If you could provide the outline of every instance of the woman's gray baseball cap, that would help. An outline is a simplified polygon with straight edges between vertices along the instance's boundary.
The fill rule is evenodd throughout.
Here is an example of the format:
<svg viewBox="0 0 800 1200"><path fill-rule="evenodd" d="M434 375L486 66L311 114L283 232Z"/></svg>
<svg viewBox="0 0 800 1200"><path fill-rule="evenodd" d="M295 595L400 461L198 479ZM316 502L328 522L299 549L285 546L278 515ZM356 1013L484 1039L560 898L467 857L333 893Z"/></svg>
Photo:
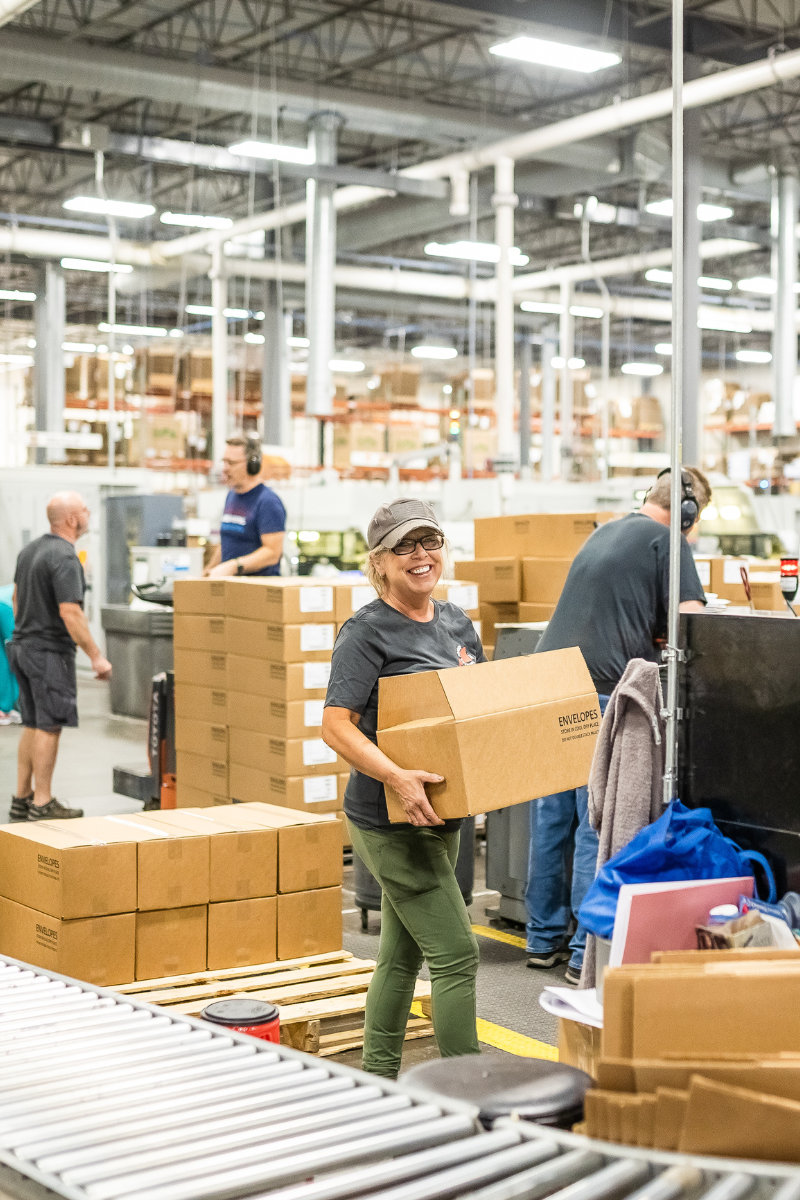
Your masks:
<svg viewBox="0 0 800 1200"><path fill-rule="evenodd" d="M380 506L369 523L368 532L368 546L371 551L379 546L391 549L408 534L417 529L427 527L445 536L433 508L428 502L412 498L402 498Z"/></svg>

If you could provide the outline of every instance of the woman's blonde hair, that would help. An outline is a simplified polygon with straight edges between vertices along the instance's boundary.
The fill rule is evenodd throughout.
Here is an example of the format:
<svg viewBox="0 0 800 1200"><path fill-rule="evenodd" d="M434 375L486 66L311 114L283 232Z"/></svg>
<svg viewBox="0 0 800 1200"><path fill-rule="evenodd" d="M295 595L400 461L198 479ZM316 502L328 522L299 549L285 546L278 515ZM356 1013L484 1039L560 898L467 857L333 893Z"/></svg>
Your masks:
<svg viewBox="0 0 800 1200"><path fill-rule="evenodd" d="M367 580L375 590L379 597L383 596L387 588L386 576L380 569L384 556L392 552L384 546L379 546L370 551L361 569ZM449 542L446 537L442 549L442 578L450 578Z"/></svg>

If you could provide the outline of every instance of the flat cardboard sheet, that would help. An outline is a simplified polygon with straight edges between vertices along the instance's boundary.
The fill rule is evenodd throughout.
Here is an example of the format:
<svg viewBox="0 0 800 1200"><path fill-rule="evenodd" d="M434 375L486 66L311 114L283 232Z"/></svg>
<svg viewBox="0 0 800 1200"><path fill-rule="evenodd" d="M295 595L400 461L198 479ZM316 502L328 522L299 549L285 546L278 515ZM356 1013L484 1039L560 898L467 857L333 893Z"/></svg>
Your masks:
<svg viewBox="0 0 800 1200"><path fill-rule="evenodd" d="M737 903L740 895L752 896L754 881L751 876L728 879L661 882L623 885L620 889L609 961L610 968L629 963L650 963L653 951L692 950L697 946L696 926L706 923L711 908L723 904Z"/></svg>

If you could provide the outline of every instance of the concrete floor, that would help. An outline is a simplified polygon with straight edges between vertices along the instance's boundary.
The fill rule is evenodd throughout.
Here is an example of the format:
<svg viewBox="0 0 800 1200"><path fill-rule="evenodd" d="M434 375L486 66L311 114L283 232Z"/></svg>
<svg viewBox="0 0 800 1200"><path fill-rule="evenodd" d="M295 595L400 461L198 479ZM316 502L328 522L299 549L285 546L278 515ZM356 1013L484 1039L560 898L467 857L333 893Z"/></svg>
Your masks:
<svg viewBox="0 0 800 1200"><path fill-rule="evenodd" d="M108 685L87 676L79 676L79 728L63 732L54 779L54 794L65 803L84 808L86 815L105 815L141 811L142 804L112 792L112 772L114 765L145 765L147 722L111 715L108 704ZM552 1045L556 1043L556 1020L539 1007L538 998L545 984L563 984L564 966L545 972L526 970L524 949L480 935L481 961L478 976L478 1017L500 1027ZM351 868L345 868L343 901L344 947L360 958L376 958L379 942L380 914L370 913L368 931L362 931L360 912L355 909ZM10 800L16 785L16 748L20 733L19 726L0 727L0 821L7 820ZM470 910L473 925L489 926L484 909L496 902L496 893L485 891L483 855L476 856L474 902ZM403 1067L438 1055L433 1038L407 1042ZM360 1050L339 1055L337 1060L360 1066Z"/></svg>

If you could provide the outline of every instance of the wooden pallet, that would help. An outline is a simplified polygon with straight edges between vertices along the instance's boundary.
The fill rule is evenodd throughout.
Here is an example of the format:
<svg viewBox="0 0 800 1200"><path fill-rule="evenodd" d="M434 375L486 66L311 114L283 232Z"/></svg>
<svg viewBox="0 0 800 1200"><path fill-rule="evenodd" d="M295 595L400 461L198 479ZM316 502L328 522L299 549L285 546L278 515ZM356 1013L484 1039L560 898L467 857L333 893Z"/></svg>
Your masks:
<svg viewBox="0 0 800 1200"><path fill-rule="evenodd" d="M120 986L114 990L145 1002L162 1006L177 1014L199 1016L203 1008L215 999L241 997L265 1000L276 1005L280 1013L282 1043L321 1056L328 1056L363 1046L363 1030L366 995L375 967L374 961L357 959L346 950L280 962L143 981ZM412 1016L408 1022L406 1040L432 1036L433 1028L427 1016ZM430 997L430 982L417 981L414 999L424 1004Z"/></svg>

